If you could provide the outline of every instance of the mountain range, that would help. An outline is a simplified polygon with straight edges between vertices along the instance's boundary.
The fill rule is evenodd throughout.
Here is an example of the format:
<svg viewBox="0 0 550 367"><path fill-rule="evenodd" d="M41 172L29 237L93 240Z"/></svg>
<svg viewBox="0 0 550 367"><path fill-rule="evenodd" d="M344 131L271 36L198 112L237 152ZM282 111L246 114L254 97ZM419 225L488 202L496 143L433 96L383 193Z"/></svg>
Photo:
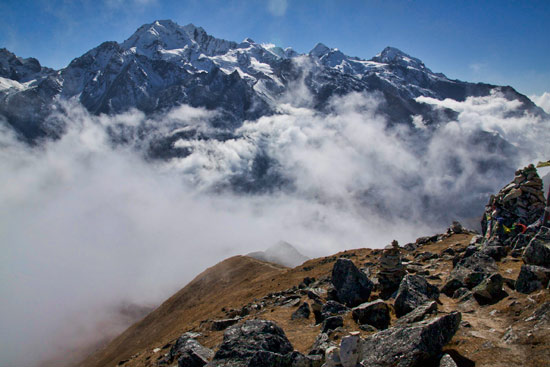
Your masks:
<svg viewBox="0 0 550 367"><path fill-rule="evenodd" d="M0 49L0 113L22 138L30 140L45 136L60 136L65 126L47 124L47 118L60 101L77 100L92 114L116 114L135 108L147 114L155 114L183 104L218 111L217 118L212 122L213 126L230 132L246 121L277 113L281 98L298 83L303 83L313 98L306 103L315 110L327 112L329 99L336 95L345 95L351 92L379 92L387 102L378 109L394 123L411 123L413 115L421 115L428 124L446 117L440 110L436 113L428 106L414 100L420 96L461 101L472 96L487 96L494 88L511 100L516 99L522 102L521 110L539 114L544 113L528 99L510 87L502 87L481 83L470 83L450 79L440 73L434 73L419 60L389 46L369 60L347 56L337 49L319 43L307 54L299 54L290 48L283 49L270 44L259 44L248 38L240 43L219 39L207 34L205 30L192 24L181 26L169 20L161 20L142 26L124 42L105 42L75 59L65 68L57 70L44 67L34 58L23 59L4 49ZM453 111L446 110L447 118L453 118Z"/></svg>

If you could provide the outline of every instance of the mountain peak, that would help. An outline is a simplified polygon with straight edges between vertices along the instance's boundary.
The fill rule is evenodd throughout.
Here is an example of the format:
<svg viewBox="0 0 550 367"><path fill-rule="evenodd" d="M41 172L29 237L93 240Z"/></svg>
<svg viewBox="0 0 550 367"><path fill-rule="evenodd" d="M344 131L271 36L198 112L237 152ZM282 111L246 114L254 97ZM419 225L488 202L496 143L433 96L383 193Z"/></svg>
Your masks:
<svg viewBox="0 0 550 367"><path fill-rule="evenodd" d="M212 55L225 52L230 48L236 47L236 43L214 38L206 33L204 29L191 23L185 26L181 26L171 20L157 20L152 23L141 26L132 36L122 43L122 47L127 50L135 47L137 52L148 55L157 52L161 52L167 50L172 50L183 49L187 47L204 53L208 55Z"/></svg>
<svg viewBox="0 0 550 367"><path fill-rule="evenodd" d="M309 55L319 58L328 53L332 50L331 49L322 43L317 43L317 44L309 53Z"/></svg>
<svg viewBox="0 0 550 367"><path fill-rule="evenodd" d="M425 67L422 61L409 55L398 49L393 47L388 46L381 52L371 59L373 61L389 64L397 64L407 66L415 66L418 68L424 69Z"/></svg>

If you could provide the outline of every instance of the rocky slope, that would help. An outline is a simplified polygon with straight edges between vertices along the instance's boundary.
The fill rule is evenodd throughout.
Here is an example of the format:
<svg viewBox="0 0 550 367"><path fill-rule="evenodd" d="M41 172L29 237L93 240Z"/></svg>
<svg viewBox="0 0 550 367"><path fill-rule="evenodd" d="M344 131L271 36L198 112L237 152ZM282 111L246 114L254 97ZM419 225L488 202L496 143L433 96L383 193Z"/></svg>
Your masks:
<svg viewBox="0 0 550 367"><path fill-rule="evenodd" d="M509 232L485 229L484 237L467 230L458 223L453 223L446 233L420 238L401 247L395 242L381 251L365 248L346 251L328 257L310 260L292 270L247 257L231 258L206 271L144 319L134 325L106 347L83 361L82 366L328 366L550 366L550 229L533 221L528 229ZM507 200L509 210L522 205L523 197ZM529 218L529 213L516 212L514 220ZM520 172L531 174L530 166ZM532 174L529 180L538 182Z"/></svg>

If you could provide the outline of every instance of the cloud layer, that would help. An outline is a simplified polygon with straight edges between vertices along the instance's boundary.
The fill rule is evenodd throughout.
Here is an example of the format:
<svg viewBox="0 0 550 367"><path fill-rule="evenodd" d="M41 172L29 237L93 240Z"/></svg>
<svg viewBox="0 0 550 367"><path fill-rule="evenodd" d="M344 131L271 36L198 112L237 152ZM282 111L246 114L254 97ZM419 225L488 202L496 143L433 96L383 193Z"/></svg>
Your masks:
<svg viewBox="0 0 550 367"><path fill-rule="evenodd" d="M56 118L70 127L61 139L33 148L20 144L6 129L0 132L0 242L2 246L1 285L1 365L29 365L121 331L126 325L122 322L99 336L97 325L113 318L113 309L123 304L156 305L205 268L229 256L261 250L282 239L296 245L305 255L318 256L361 246L382 247L395 238L402 243L443 229L451 219L478 216L488 196L510 180L515 168L537 160L547 160L550 154L548 122L532 116L512 114L519 104L498 94L458 101L421 98L417 101L458 111L458 120L439 126L427 126L417 115L414 126L388 126L384 117L374 114L381 96L356 93L331 100L330 114L321 114L307 107L307 94L297 91L299 98L286 98L279 106L279 114L247 122L229 137L219 139L209 123L216 113L184 105L154 119L134 110L117 116L91 116L81 107L68 104ZM174 136L172 146L187 153L165 160L150 159L146 153L150 143L165 136ZM124 136L125 144L113 144L116 137ZM143 140L135 131L148 131ZM269 189L256 191L258 184Z"/></svg>

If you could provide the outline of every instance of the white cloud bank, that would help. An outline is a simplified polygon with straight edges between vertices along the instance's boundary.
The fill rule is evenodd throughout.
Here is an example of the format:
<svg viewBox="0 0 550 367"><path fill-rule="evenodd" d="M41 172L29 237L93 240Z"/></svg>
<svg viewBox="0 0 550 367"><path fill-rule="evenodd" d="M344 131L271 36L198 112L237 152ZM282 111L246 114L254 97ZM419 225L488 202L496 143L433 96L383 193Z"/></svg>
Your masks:
<svg viewBox="0 0 550 367"><path fill-rule="evenodd" d="M541 95L533 95L529 97L532 101L544 110L545 112L550 114L550 92L545 92Z"/></svg>
<svg viewBox="0 0 550 367"><path fill-rule="evenodd" d="M157 304L182 286L203 269L229 256L263 249L282 239L294 244L306 255L317 256L360 246L382 247L395 238L402 243L441 230L446 218L472 214L471 205L482 207L488 195L510 180L509 163L519 166L550 155L548 122L528 115L510 116L518 104L497 94L458 102L422 98L418 101L459 111L458 119L434 130L417 121L418 133L405 126L389 128L384 119L373 112L381 101L378 96L354 94L331 100L332 113L324 116L308 108L281 104L280 114L245 123L232 138L221 140L197 138L176 141L174 146L189 149L190 155L161 162L142 159L143 141L113 147L106 131L123 131L141 126L157 126L165 133L195 128L207 132L212 112L183 106L153 121L136 111L112 117L91 116L80 107L68 107L62 118L71 126L62 138L32 149L17 142L6 130L0 133L0 242L2 246L0 325L1 365L29 365L98 339L97 323L112 317L112 308L124 302L146 305ZM257 156L269 157L268 178L282 176L290 185L257 195L236 194L226 189L239 179L247 181L256 171L254 163ZM494 137L502 136L517 148L516 157L504 157L490 146L502 142ZM105 333L117 333L125 325L118 325ZM479 135L480 130L489 131L488 135Z"/></svg>

